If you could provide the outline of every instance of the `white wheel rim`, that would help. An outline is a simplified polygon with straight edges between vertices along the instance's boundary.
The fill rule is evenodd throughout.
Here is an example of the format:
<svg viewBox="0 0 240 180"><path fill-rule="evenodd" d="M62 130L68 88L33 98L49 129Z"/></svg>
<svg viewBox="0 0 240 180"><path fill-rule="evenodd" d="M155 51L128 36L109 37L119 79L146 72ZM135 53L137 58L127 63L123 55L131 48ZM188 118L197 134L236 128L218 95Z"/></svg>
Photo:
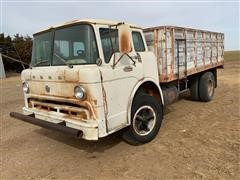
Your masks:
<svg viewBox="0 0 240 180"><path fill-rule="evenodd" d="M133 128L136 133L141 136L145 136L152 132L156 123L156 114L152 107L146 105L139 108L135 113L133 119Z"/></svg>

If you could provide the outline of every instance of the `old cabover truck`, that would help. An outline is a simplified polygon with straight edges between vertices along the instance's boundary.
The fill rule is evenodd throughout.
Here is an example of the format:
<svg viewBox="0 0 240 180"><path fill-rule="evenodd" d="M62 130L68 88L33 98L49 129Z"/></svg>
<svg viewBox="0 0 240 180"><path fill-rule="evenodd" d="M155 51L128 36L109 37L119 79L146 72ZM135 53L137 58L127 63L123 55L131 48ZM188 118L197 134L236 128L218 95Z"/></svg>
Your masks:
<svg viewBox="0 0 240 180"><path fill-rule="evenodd" d="M136 25L113 21L97 20L91 20L87 19L68 22L64 24L50 27L34 34L31 67L21 73L25 105L23 109L23 114L15 112L9 113L13 117L43 127L65 132L89 140L97 140L122 129L122 136L128 142L134 144L144 144L154 139L160 128L163 117L163 108L180 97L188 95L191 99L207 102L212 100L217 83L217 68L222 68L224 63L223 55L224 51L224 34L220 33L172 26L163 26L143 29Z"/></svg>

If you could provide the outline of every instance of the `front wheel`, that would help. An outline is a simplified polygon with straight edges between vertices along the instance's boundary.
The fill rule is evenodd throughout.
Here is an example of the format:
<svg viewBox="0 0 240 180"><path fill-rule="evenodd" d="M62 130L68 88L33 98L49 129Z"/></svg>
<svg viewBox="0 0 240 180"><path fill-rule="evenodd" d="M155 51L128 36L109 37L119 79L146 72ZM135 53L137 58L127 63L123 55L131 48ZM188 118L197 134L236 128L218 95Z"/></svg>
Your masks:
<svg viewBox="0 0 240 180"><path fill-rule="evenodd" d="M158 101L153 97L145 94L140 94L142 95L137 95L134 99L131 112L131 126L127 128L123 135L124 140L131 144L136 145L147 143L154 139L155 137L158 133L161 126L162 118L163 120L163 115L162 108Z"/></svg>

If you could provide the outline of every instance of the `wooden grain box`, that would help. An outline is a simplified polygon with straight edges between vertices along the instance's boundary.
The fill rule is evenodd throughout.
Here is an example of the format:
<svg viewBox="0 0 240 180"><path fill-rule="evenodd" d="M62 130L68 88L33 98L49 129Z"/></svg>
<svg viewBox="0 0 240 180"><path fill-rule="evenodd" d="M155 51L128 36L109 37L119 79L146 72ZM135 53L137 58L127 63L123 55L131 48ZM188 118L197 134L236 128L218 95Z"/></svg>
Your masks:
<svg viewBox="0 0 240 180"><path fill-rule="evenodd" d="M145 37L149 50L154 52L157 58L160 80L160 82L165 83L179 79L182 79L199 72L209 69L217 67L223 67L224 61L223 54L224 56L224 34L222 33L208 31L189 28L178 27L172 26L158 26L144 29L144 33Z"/></svg>

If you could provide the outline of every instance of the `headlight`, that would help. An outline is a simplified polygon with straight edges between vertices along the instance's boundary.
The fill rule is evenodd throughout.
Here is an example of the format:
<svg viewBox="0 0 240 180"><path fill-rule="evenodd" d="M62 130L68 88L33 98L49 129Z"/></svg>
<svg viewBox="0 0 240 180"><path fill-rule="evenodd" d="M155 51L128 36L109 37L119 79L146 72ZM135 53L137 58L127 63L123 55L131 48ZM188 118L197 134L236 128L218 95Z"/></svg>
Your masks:
<svg viewBox="0 0 240 180"><path fill-rule="evenodd" d="M84 88L80 86L76 86L74 89L74 93L76 98L81 100L85 100L86 98L86 92Z"/></svg>
<svg viewBox="0 0 240 180"><path fill-rule="evenodd" d="M29 93L29 86L27 82L23 82L22 86L24 94L25 93Z"/></svg>

